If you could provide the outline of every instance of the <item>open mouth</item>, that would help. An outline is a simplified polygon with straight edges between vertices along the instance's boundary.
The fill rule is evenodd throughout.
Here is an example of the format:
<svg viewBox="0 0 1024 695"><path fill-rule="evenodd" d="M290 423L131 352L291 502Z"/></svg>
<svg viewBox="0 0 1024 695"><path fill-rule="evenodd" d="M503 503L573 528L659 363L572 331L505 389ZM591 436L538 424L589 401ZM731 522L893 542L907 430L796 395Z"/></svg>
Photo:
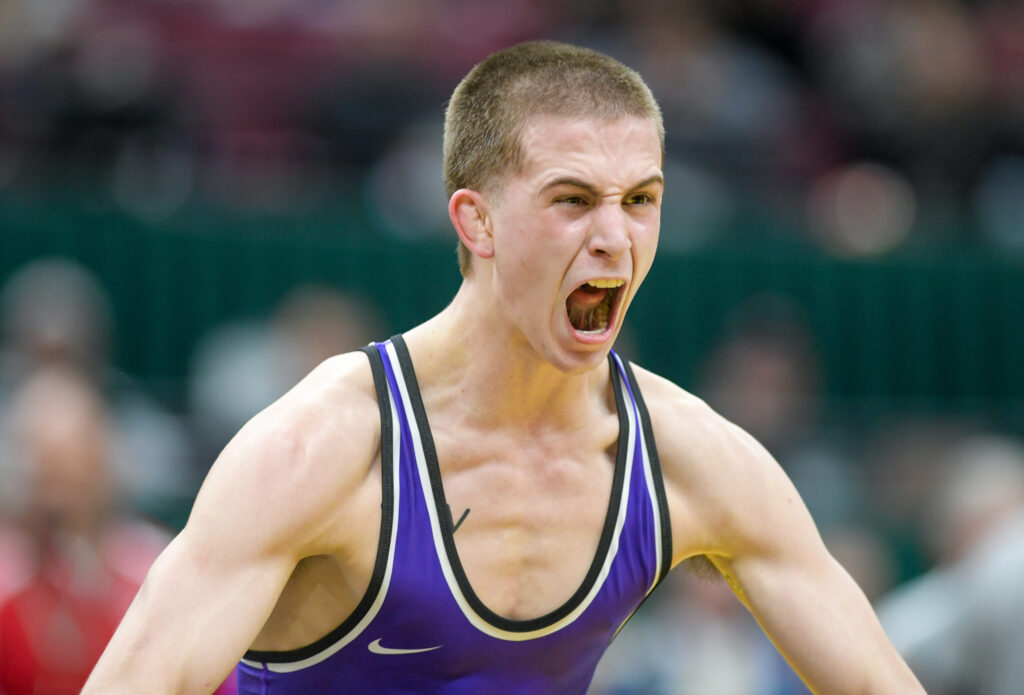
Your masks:
<svg viewBox="0 0 1024 695"><path fill-rule="evenodd" d="M583 334L596 335L606 332L610 324L618 295L626 283L620 279L596 279L587 282L574 290L566 299L566 307L568 319L573 328Z"/></svg>

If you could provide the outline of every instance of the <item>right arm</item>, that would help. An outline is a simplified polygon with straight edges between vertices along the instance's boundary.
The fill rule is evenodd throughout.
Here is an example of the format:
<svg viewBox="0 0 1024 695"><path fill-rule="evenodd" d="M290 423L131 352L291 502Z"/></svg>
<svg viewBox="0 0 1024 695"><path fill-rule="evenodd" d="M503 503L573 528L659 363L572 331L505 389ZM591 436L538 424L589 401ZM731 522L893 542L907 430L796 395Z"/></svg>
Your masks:
<svg viewBox="0 0 1024 695"><path fill-rule="evenodd" d="M887 638L864 594L840 564L829 553L811 517L786 473L768 451L748 434L710 409L705 403L662 379L638 369L637 376L651 409L651 419L663 472L676 561L702 555L714 566L812 692L825 694L924 695L924 690Z"/></svg>
<svg viewBox="0 0 1024 695"><path fill-rule="evenodd" d="M202 487L186 526L155 562L134 601L85 686L83 693L210 693L223 682L266 621L297 563L306 556L346 550L364 530L347 507L371 480L379 446L379 417L365 355L354 353L327 361L292 391L245 426L220 455Z"/></svg>

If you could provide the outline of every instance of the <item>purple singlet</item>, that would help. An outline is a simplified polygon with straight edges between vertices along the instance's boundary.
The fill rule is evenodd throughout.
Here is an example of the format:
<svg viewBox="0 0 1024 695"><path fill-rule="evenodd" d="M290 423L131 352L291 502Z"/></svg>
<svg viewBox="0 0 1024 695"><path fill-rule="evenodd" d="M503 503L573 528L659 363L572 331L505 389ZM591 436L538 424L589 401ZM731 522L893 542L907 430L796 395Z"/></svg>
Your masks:
<svg viewBox="0 0 1024 695"><path fill-rule="evenodd" d="M239 692L247 695L372 693L376 695L479 695L483 694L584 695L600 658L620 628L666 574L671 562L671 539L661 475L648 416L630 367L613 352L609 357L620 426L617 458L607 515L595 557L580 587L559 609L535 619L513 620L501 617L483 605L468 582L455 548L452 518L442 490L440 471L409 354L401 336L363 349L370 358L382 419L382 524L376 564L367 592L351 616L332 632L305 648L283 652L248 652L238 667Z"/></svg>

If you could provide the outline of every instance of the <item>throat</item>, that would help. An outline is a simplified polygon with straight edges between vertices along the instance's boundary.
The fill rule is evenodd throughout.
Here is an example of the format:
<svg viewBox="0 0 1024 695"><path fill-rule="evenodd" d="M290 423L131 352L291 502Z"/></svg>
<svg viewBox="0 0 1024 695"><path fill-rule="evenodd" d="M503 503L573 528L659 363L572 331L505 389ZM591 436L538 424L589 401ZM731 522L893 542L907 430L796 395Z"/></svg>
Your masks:
<svg viewBox="0 0 1024 695"><path fill-rule="evenodd" d="M567 313L570 324L577 330L587 333L600 333L608 328L611 311L616 290L608 289L591 288L584 286L573 291L566 300Z"/></svg>

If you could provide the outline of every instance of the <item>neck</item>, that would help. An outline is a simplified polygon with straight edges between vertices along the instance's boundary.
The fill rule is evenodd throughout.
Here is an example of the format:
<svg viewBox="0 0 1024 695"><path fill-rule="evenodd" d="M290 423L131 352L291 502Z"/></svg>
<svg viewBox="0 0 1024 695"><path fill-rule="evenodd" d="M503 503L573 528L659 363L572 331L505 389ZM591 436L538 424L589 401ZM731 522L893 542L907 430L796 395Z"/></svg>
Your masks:
<svg viewBox="0 0 1024 695"><path fill-rule="evenodd" d="M496 426L529 429L574 426L589 420L593 404L602 402L607 393L608 373L606 362L591 370L575 373L563 373L544 359L519 332L500 319L501 313L480 298L469 283L464 283L451 304L435 317L409 332L406 337L420 384L437 406L460 410L464 421L484 427Z"/></svg>

